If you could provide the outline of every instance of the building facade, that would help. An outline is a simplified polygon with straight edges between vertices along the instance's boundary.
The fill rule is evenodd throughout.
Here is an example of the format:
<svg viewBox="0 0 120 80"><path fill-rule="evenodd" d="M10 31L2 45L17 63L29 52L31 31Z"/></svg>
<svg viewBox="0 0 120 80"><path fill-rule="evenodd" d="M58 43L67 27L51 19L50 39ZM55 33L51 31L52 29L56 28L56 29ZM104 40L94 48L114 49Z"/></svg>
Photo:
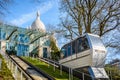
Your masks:
<svg viewBox="0 0 120 80"><path fill-rule="evenodd" d="M11 54L14 53L16 53L17 56L23 56L38 55L39 57L43 57L48 58L46 57L51 57L50 50L50 36L52 35L48 34L47 33L45 27L45 26L41 20L40 19L40 15L38 11L37 14L35 21L33 21L32 25L28 29L24 28L22 28L14 26L4 24L0 24L0 49L5 52L7 51L8 52Z"/></svg>

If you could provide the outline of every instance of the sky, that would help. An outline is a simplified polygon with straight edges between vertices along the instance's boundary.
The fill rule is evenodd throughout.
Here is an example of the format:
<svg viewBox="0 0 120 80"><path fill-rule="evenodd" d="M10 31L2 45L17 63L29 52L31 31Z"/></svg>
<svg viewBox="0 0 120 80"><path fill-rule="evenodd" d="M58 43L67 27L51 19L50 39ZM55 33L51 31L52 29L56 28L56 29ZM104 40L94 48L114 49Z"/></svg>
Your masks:
<svg viewBox="0 0 120 80"><path fill-rule="evenodd" d="M59 7L60 3L59 5L59 0L13 0L15 1L11 4L9 8L8 8L10 13L7 14L4 19L7 24L10 24L15 25L19 27L23 27L25 28L29 27L36 18L36 14L38 10L40 13L40 18L42 22L43 22L46 27L48 27L46 26L50 24L53 25L57 25L59 22L59 18L60 14ZM37 2L38 1L40 2Z"/></svg>
<svg viewBox="0 0 120 80"><path fill-rule="evenodd" d="M26 28L31 25L34 20L35 20L36 16L36 12L39 11L40 13L40 18L42 22L46 25L50 24L53 25L57 25L59 22L59 1L57 0L14 0L14 2L10 5L9 9L8 7L10 13L6 15L4 21L5 19L5 23L6 23L18 26L18 27L22 27Z"/></svg>

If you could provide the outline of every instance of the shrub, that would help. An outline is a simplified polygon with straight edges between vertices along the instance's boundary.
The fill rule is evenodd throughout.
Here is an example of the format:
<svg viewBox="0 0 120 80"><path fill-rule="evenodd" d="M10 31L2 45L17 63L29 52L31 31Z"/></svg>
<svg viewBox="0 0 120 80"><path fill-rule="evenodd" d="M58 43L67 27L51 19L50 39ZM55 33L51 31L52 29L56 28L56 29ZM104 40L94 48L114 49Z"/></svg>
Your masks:
<svg viewBox="0 0 120 80"><path fill-rule="evenodd" d="M120 80L120 71L117 67L108 65L105 67L105 69L110 79L115 80Z"/></svg>
<svg viewBox="0 0 120 80"><path fill-rule="evenodd" d="M2 61L0 74L0 80L3 80L1 79L6 80L14 80L14 79L10 70L8 69L6 64L3 58L2 57L2 55L0 55L0 59L2 59Z"/></svg>

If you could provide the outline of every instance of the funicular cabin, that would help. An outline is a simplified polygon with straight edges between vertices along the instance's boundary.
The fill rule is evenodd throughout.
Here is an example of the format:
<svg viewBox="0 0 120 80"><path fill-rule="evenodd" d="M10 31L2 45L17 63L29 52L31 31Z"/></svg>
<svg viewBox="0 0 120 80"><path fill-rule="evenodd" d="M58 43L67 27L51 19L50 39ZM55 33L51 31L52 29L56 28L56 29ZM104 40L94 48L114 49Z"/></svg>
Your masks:
<svg viewBox="0 0 120 80"><path fill-rule="evenodd" d="M69 67L73 69L79 69L77 70L86 69L91 76L95 78L108 78L108 77L104 69L105 60L106 54L106 50L99 36L97 35L95 35L87 33L86 34L82 36L77 38L70 42L64 45L61 49L62 53L60 54L62 55L60 61L59 59L59 63L60 63L65 66Z"/></svg>

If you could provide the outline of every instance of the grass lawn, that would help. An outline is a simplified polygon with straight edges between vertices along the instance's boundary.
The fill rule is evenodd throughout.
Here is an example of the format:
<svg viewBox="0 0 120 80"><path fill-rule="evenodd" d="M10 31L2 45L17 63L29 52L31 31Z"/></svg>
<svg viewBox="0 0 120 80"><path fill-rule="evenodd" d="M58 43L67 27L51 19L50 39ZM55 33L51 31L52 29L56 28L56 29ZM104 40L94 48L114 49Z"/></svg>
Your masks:
<svg viewBox="0 0 120 80"><path fill-rule="evenodd" d="M14 80L14 79L10 70L8 69L6 64L1 54L0 53L0 58L2 61L0 73L0 80Z"/></svg>
<svg viewBox="0 0 120 80"><path fill-rule="evenodd" d="M39 68L46 73L53 77L57 80L68 80L69 76L69 74L65 72L62 72L62 75L60 75L60 70L56 68L54 72L54 67L50 65L49 66L48 68L48 64L44 62L34 58L35 59L33 59L29 57L21 57L24 59L29 62L35 66ZM74 80L80 80L78 78L74 77Z"/></svg>

